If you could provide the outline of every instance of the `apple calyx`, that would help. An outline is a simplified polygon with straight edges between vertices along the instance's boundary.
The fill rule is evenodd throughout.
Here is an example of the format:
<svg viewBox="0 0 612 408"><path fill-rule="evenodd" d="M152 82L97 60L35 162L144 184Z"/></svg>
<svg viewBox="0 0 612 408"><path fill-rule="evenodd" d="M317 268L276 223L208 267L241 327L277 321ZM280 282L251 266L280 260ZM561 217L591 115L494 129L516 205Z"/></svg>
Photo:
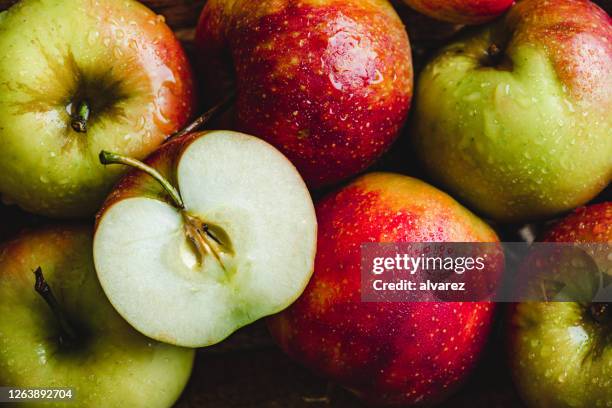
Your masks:
<svg viewBox="0 0 612 408"><path fill-rule="evenodd" d="M612 303L592 303L589 308L590 315L595 321L601 324L605 324L612 323Z"/></svg>
<svg viewBox="0 0 612 408"><path fill-rule="evenodd" d="M157 181L166 191L171 198L175 206L181 213L184 223L184 229L186 237L196 255L198 266L201 266L207 254L212 256L219 264L225 273L228 273L228 269L224 263L223 259L227 256L234 256L233 247L228 235L222 229L210 224L187 211L180 193L168 180L155 169L138 160L117 154L105 151L101 151L99 157L101 163L105 165L114 164L121 164L133 167L146 173Z"/></svg>
<svg viewBox="0 0 612 408"><path fill-rule="evenodd" d="M59 325L60 330L59 341L60 345L68 347L76 343L78 337L76 332L65 316L50 287L44 278L42 269L40 266L34 271L35 279L34 289L46 302L55 316Z"/></svg>
<svg viewBox="0 0 612 408"><path fill-rule="evenodd" d="M90 109L89 105L87 101L81 101L72 115L72 119L71 124L72 129L79 133L87 133L87 126L90 115Z"/></svg>

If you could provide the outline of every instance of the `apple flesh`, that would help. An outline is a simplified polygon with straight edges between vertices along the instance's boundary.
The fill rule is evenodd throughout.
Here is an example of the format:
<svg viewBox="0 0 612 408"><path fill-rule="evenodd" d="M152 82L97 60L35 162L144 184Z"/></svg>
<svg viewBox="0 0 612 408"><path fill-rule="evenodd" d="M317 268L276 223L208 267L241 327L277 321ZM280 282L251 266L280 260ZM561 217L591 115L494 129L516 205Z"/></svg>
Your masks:
<svg viewBox="0 0 612 408"><path fill-rule="evenodd" d="M290 308L268 320L272 335L286 353L307 367L352 391L366 402L374 405L403 406L415 404L432 404L442 401L461 385L470 373L483 350L493 317L493 304L486 302L428 302L378 303L361 301L360 247L363 242L498 242L497 236L487 225L444 193L416 179L395 174L373 173L361 177L347 186L327 196L316 206L319 225L318 243L314 275L302 296Z"/></svg>
<svg viewBox="0 0 612 408"><path fill-rule="evenodd" d="M531 407L591 407L604 406L612 400L612 387L610 383L612 376L612 303L541 302L531 302L514 305L510 310L509 333L509 357L515 383L522 398ZM546 233L543 238L544 242L612 243L612 202L606 202L577 210ZM603 261L610 265L609 250L604 255Z"/></svg>
<svg viewBox="0 0 612 408"><path fill-rule="evenodd" d="M191 116L194 100L191 71L183 50L169 28L150 10L133 0L103 0L99 2L84 0L22 0L0 16L0 144L0 193L8 200L31 212L56 217L76 217L94 214L120 175L121 168L107 169L98 163L97 157L100 150L107 149L138 158L145 157L159 146L167 136L181 128Z"/></svg>
<svg viewBox="0 0 612 408"><path fill-rule="evenodd" d="M409 41L401 21L389 3L382 0L349 0L341 2L329 0L309 0L296 3L288 0L269 2L211 0L207 2L201 16L196 35L200 71L205 85L212 94L224 94L235 88L237 99L236 103L237 129L265 139L284 153L296 166L309 186L316 188L343 180L365 169L381 156L399 134L409 109L412 93L412 68Z"/></svg>
<svg viewBox="0 0 612 408"><path fill-rule="evenodd" d="M413 127L414 142L419 156L432 177L475 209L498 221L521 221L548 217L586 203L608 185L612 177L612 140L610 136L612 101L612 19L598 7L586 0L549 2L534 0L523 0L513 7L504 19L465 37L446 47L429 63L420 76Z"/></svg>
<svg viewBox="0 0 612 408"><path fill-rule="evenodd" d="M163 344L144 337L127 324L115 311L104 295L95 274L91 252L91 230L83 226L48 227L23 234L0 247L0 361L0 385L14 387L74 387L75 403L79 406L131 406L170 407L181 393L190 376L194 354L193 350ZM40 268L45 278L55 297L57 309L53 310L34 289L35 279L34 271Z"/></svg>
<svg viewBox="0 0 612 408"><path fill-rule="evenodd" d="M265 316L283 310L300 295L312 274L316 244L316 218L310 194L295 167L275 148L258 138L230 131L191 134L166 144L145 162L166 180L171 180L176 187L163 187L146 172L134 170L120 182L103 207L98 217L94 243L94 257L99 279L106 294L119 313L139 331L155 339L177 345L199 347L217 343L239 328Z"/></svg>
<svg viewBox="0 0 612 408"><path fill-rule="evenodd" d="M408 5L418 11L428 16L439 20L457 24L479 24L487 22L498 17L508 10L513 4L515 0L402 0Z"/></svg>

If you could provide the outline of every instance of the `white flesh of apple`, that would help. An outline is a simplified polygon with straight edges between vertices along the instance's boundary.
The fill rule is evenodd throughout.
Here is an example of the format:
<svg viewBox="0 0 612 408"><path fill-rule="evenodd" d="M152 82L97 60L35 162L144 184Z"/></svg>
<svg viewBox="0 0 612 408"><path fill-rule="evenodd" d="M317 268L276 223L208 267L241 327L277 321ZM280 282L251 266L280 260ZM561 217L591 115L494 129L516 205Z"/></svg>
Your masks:
<svg viewBox="0 0 612 408"><path fill-rule="evenodd" d="M296 169L279 151L260 139L235 132L215 131L196 139L185 150L178 162L177 183L187 212L205 222L223 229L232 242L233 253L220 253L222 266L214 256L204 256L199 263L197 253L185 234L183 217L178 209L165 202L143 197L126 199L113 204L103 215L95 235L94 250L95 266L104 291L118 312L141 333L158 340L187 347L201 347L219 342L239 328L257 319L280 311L293 302L303 291L312 274L316 247L316 218L310 194Z"/></svg>

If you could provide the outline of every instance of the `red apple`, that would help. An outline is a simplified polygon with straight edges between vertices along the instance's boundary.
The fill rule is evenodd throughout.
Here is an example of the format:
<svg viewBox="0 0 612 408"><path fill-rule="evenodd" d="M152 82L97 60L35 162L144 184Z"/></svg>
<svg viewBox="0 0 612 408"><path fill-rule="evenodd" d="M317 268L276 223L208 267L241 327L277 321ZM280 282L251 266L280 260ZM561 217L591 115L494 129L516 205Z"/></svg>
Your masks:
<svg viewBox="0 0 612 408"><path fill-rule="evenodd" d="M236 88L237 129L261 137L279 148L296 166L311 188L337 182L362 171L375 161L395 140L406 118L412 95L412 67L409 41L401 21L389 3L382 0L349 0L341 2L328 0L257 2L246 0L229 1L211 0L205 6L197 29L196 42L199 48L200 71L208 88L217 95Z"/></svg>
<svg viewBox="0 0 612 408"><path fill-rule="evenodd" d="M502 14L510 8L515 0L403 0L406 4L418 11L433 18L444 21L460 24L480 24L494 19Z"/></svg>
<svg viewBox="0 0 612 408"><path fill-rule="evenodd" d="M364 176L323 199L316 207L319 226L317 251L314 275L302 296L288 309L270 319L269 324L272 334L285 352L309 368L354 392L367 403L382 405L432 404L441 401L451 394L469 375L484 347L493 315L493 304L484 302L390 303L361 302L360 276L361 244L367 242L497 242L498 238L492 229L446 194L419 180L391 173L373 173Z"/></svg>

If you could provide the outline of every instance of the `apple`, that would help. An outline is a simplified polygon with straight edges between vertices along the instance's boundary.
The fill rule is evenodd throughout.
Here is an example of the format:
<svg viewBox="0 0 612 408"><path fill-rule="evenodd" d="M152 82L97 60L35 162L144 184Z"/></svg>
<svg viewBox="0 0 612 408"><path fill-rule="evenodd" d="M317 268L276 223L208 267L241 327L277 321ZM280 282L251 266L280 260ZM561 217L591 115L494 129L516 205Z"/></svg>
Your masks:
<svg viewBox="0 0 612 408"><path fill-rule="evenodd" d="M457 24L479 24L487 22L498 17L508 10L513 4L515 0L402 0L407 4L414 9L428 16L439 20Z"/></svg>
<svg viewBox="0 0 612 408"><path fill-rule="evenodd" d="M494 307L491 302L361 302L361 244L368 242L499 242L492 229L446 194L417 179L392 173L370 173L325 197L316 207L319 224L318 244L313 277L302 296L288 309L268 320L271 333L281 347L288 355L317 373L351 390L368 404L396 406L419 404L427 405L441 402L458 388L470 374L483 350L493 317Z"/></svg>
<svg viewBox="0 0 612 408"><path fill-rule="evenodd" d="M0 363L0 384L16 388L71 387L76 406L107 407L129 406L170 407L177 399L189 379L195 351L157 342L143 336L128 325L115 311L104 295L96 277L91 252L92 236L90 227L72 226L48 227L24 233L0 247Z"/></svg>
<svg viewBox="0 0 612 408"><path fill-rule="evenodd" d="M218 343L239 328L267 315L279 312L295 300L304 289L313 271L317 224L313 203L304 182L293 165L275 148L258 138L230 131L187 134L164 145L143 163L106 152L100 156L104 164L120 163L132 165L139 169L128 174L116 187L98 214L93 250L96 269L103 289L118 312L139 331L154 339L182 346L200 347Z"/></svg>
<svg viewBox="0 0 612 408"><path fill-rule="evenodd" d="M8 200L31 212L54 217L80 217L94 214L122 172L120 168L106 169L98 163L99 150L108 149L138 158L145 157L159 146L168 135L183 127L192 114L194 99L191 70L183 50L171 31L153 12L134 0L22 0L0 16L0 193Z"/></svg>
<svg viewBox="0 0 612 408"><path fill-rule="evenodd" d="M389 3L383 0L361 1L310 0L298 2L286 0L270 2L212 0L207 2L197 27L196 40L201 77L211 95L222 95L235 88L237 96L236 107L237 129L265 139L283 152L296 166L310 187L316 188L343 180L365 169L381 156L398 136L409 110L412 93L412 68L409 41L401 21Z"/></svg>
<svg viewBox="0 0 612 408"><path fill-rule="evenodd" d="M416 105L412 130L415 148L431 176L462 200L485 215L501 222L522 221L549 217L586 203L606 187L612 178L612 139L609 134L612 124L612 72L612 19L593 3L585 0L563 0L553 1L523 0L513 7L504 19L468 35L443 49L428 65L421 74L415 101Z"/></svg>
<svg viewBox="0 0 612 408"><path fill-rule="evenodd" d="M542 408L565 407L590 407L605 406L612 401L612 337L612 303L542 302L518 303L510 308L509 331L509 359L515 383L520 394L528 406ZM605 202L577 210L552 228L543 237L543 242L612 243L612 202ZM605 255L608 267L611 261L608 250Z"/></svg>
<svg viewBox="0 0 612 408"><path fill-rule="evenodd" d="M436 49L443 45L448 44L449 40L465 25L446 22L434 19L418 12L406 5L403 0L392 0L391 2L405 26L408 33L413 51L415 46L420 46L431 49Z"/></svg>

